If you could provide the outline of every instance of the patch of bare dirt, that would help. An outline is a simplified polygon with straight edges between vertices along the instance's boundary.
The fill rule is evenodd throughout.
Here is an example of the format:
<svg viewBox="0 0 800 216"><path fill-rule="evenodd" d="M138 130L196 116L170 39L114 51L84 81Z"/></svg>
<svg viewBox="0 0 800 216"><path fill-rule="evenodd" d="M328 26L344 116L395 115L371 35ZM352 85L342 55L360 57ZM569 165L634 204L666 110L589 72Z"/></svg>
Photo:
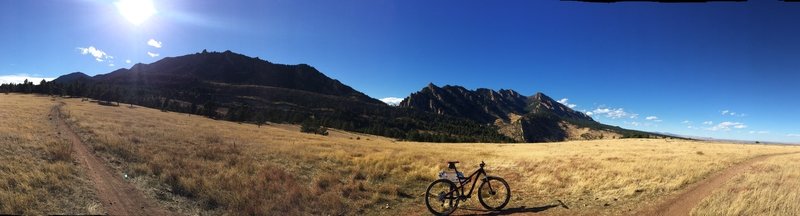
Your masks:
<svg viewBox="0 0 800 216"><path fill-rule="evenodd" d="M124 181L121 176L117 175L98 158L95 156L87 145L83 143L76 133L65 123L60 109L61 105L56 105L51 109L51 114L56 122L58 133L64 135L71 143L74 155L92 182L97 194L98 198L109 215L168 215L172 214L161 208L153 201L148 199L139 191L133 186Z"/></svg>
<svg viewBox="0 0 800 216"><path fill-rule="evenodd" d="M738 163L715 174L710 177L695 183L690 186L683 192L672 197L665 202L652 208L646 209L636 214L637 215L689 215L692 209L699 204L702 200L710 195L716 189L721 187L726 182L738 174L747 172L751 168L754 163L767 159L774 156L789 154L794 153L778 153L758 156Z"/></svg>

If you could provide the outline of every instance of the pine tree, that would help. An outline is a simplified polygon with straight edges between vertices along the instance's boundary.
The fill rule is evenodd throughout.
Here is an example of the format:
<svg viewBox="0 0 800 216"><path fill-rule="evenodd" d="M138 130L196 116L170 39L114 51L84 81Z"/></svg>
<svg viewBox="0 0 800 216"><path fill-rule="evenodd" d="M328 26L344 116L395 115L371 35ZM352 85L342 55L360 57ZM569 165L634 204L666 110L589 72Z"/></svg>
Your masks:
<svg viewBox="0 0 800 216"><path fill-rule="evenodd" d="M256 115L255 119L256 123L259 128L266 123L266 118L263 113L264 112L258 112Z"/></svg>

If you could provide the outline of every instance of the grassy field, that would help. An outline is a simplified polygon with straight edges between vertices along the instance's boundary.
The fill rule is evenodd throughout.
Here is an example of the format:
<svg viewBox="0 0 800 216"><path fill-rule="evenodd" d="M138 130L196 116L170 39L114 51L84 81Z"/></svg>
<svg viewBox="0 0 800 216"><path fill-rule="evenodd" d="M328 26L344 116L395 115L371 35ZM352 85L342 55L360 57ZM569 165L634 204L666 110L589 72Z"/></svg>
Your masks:
<svg viewBox="0 0 800 216"><path fill-rule="evenodd" d="M796 189L800 187L800 155L796 154L777 156L761 162L754 164L746 175L740 175L734 178L723 187L719 189L711 196L705 199L693 210L692 215L797 215L800 211L800 190Z"/></svg>
<svg viewBox="0 0 800 216"><path fill-rule="evenodd" d="M60 99L67 103L63 110L70 115L68 121L91 147L122 175L129 175L129 181L171 210L185 214L377 214L396 215L400 212L416 215L427 215L422 198L427 186L446 165L446 160L460 160L459 169L466 172L474 170L481 161L486 161L489 174L505 177L512 189L512 200L507 207L553 214L573 215L578 214L607 215L630 214L640 208L652 205L663 197L678 193L688 185L732 164L759 155L800 150L789 146L726 144L673 140L637 139L584 141L538 144L446 144L401 142L381 137L331 130L329 136L299 133L299 127L292 125L271 124L264 126L218 121L198 116L160 111L136 106L103 106L78 99ZM1 99L24 97L45 113L52 102L49 98L11 95ZM474 198L463 205L471 208L482 209ZM40 156L36 166L48 166L53 163ZM569 209L556 206L557 200L563 201ZM7 134L25 134L21 128ZM30 126L45 133L47 127Z"/></svg>
<svg viewBox="0 0 800 216"><path fill-rule="evenodd" d="M91 185L85 178L81 169L72 161L70 145L56 133L48 115L54 102L49 97L11 94L0 96L0 214L93 214L102 213L102 208L93 196Z"/></svg>

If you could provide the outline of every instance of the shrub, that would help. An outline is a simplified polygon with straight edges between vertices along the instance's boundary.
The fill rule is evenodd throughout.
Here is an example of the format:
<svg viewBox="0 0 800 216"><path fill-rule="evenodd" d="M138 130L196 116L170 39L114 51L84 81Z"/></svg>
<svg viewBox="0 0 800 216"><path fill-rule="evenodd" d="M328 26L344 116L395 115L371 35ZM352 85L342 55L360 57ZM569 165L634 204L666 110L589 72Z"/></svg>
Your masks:
<svg viewBox="0 0 800 216"><path fill-rule="evenodd" d="M323 127L312 118L308 119L301 124L301 132L317 134L326 136L328 135L327 128Z"/></svg>

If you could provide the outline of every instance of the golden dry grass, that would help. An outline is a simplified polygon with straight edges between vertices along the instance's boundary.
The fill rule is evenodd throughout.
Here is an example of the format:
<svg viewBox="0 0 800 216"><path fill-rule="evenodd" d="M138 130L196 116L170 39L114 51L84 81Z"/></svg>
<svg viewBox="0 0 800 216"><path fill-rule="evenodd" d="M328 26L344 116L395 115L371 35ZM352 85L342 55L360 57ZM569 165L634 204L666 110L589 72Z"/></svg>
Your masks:
<svg viewBox="0 0 800 216"><path fill-rule="evenodd" d="M300 133L297 126L273 124L259 128L254 125L212 120L204 117L159 111L153 109L104 106L67 98L65 109L72 114L69 120L87 143L121 172L131 176L131 181L174 211L190 214L220 213L239 214L380 214L396 215L400 212L427 215L422 198L426 187L445 166L445 160L461 160L460 170L471 173L481 161L486 161L489 174L505 177L512 189L512 200L508 208L549 206L562 199L570 209L556 207L545 212L555 214L625 214L650 205L664 196L676 193L689 184L739 161L759 155L798 150L794 147L711 143L671 140L639 139L584 141L538 144L448 144L400 142L380 137L331 130L330 137ZM463 205L474 208L481 208L474 198Z"/></svg>
<svg viewBox="0 0 800 216"><path fill-rule="evenodd" d="M735 177L724 186L718 189L710 196L705 199L692 211L692 215L795 215L800 214L800 182L800 154L790 154L770 158L752 165L751 169Z"/></svg>
<svg viewBox="0 0 800 216"><path fill-rule="evenodd" d="M102 212L102 208L93 196L91 187L79 168L73 161L70 145L66 141L59 138L48 116L51 107L54 103L49 97L12 94L7 95L3 94L0 98L0 214L96 214Z"/></svg>
<svg viewBox="0 0 800 216"><path fill-rule="evenodd" d="M366 208L368 213L378 213L385 204L408 211L420 211L424 189L448 159L462 160L461 169L469 172L481 160L486 161L492 174L503 176L511 182L514 198L511 207L522 205L533 206L548 204L557 199L566 201L571 211L621 213L635 208L638 203L669 194L735 162L760 154L785 151L787 147L700 143L696 142L655 140L615 140L536 144L442 144L397 142L387 139L335 131L328 137L298 133L296 127L283 125L258 128L253 125L211 120L203 117L164 112L143 108L108 107L68 100L75 122L86 132L95 148L125 160L127 173L155 176L155 180L170 186L172 192L192 198L208 208L220 207L229 211L260 214L272 212L357 213L357 209ZM466 205L477 206L474 201Z"/></svg>

